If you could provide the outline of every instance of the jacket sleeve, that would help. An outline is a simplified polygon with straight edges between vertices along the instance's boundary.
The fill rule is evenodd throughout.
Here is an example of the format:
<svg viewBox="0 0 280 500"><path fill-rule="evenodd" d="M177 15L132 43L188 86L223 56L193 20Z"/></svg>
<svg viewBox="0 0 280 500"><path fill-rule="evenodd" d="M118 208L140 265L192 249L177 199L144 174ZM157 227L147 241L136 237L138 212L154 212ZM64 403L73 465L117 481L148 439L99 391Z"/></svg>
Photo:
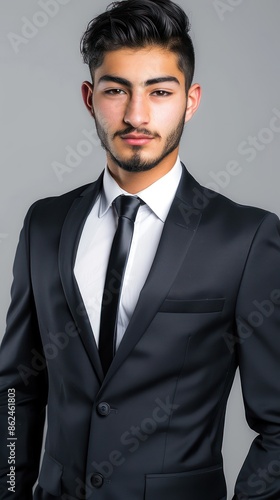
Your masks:
<svg viewBox="0 0 280 500"><path fill-rule="evenodd" d="M35 306L33 298L30 268L29 243L29 228L34 204L27 214L20 238L16 254L13 272L14 276L11 295L11 303L7 317L7 327L0 351L0 496L1 500L29 500L33 499L32 488L37 479L39 466L47 396L47 386L46 365L42 350Z"/></svg>
<svg viewBox="0 0 280 500"><path fill-rule="evenodd" d="M279 219L273 214L268 214L261 223L255 236L248 256L239 291L236 307L237 341L237 348L243 396L247 421L249 425L258 435L254 440L237 480L234 499L239 500L280 500L280 494L280 228Z"/></svg>

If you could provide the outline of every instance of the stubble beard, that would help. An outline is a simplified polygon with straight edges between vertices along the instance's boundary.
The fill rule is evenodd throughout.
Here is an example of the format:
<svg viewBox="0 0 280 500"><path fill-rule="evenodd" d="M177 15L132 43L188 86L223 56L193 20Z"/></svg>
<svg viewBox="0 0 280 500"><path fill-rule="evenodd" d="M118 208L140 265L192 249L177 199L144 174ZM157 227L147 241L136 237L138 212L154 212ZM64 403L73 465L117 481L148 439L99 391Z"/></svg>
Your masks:
<svg viewBox="0 0 280 500"><path fill-rule="evenodd" d="M102 146L108 154L112 161L125 171L130 172L143 172L151 170L159 164L178 147L184 130L185 122L185 111L183 116L175 129L167 137L163 151L157 158L148 160L142 160L141 154L142 146L132 146L133 155L127 160L122 159L114 155L111 150L108 141L108 135L95 118L96 130ZM131 127L126 133L132 133L138 130Z"/></svg>

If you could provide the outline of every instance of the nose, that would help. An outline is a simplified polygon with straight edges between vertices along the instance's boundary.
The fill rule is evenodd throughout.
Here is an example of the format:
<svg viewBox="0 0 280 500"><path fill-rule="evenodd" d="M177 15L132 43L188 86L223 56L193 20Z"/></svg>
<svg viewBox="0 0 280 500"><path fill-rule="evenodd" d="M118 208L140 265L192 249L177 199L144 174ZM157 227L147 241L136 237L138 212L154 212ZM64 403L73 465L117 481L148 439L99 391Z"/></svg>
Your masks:
<svg viewBox="0 0 280 500"><path fill-rule="evenodd" d="M125 111L124 120L125 123L130 125L134 128L138 128L149 123L149 108L148 104L146 100L143 96L135 95L130 98Z"/></svg>

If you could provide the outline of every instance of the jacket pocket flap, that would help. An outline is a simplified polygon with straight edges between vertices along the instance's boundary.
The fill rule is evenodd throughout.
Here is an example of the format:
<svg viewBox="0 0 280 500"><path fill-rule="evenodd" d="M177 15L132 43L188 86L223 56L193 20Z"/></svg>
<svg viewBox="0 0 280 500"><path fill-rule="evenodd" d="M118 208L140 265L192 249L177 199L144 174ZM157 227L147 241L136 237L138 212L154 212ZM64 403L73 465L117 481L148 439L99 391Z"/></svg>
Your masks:
<svg viewBox="0 0 280 500"><path fill-rule="evenodd" d="M153 500L157 499L166 500L172 500L176 498L176 500L206 500L226 500L226 486L222 467L213 467L208 469L193 471L182 473L158 474L150 474L146 475L146 481L145 500Z"/></svg>
<svg viewBox="0 0 280 500"><path fill-rule="evenodd" d="M225 298L218 298L216 299L190 300L180 300L166 299L163 303L158 312L191 313L201 313L222 312L225 301Z"/></svg>
<svg viewBox="0 0 280 500"><path fill-rule="evenodd" d="M54 496L60 496L62 491L61 482L62 474L63 470L63 466L46 453L45 452L43 459L38 481L40 486L49 493Z"/></svg>

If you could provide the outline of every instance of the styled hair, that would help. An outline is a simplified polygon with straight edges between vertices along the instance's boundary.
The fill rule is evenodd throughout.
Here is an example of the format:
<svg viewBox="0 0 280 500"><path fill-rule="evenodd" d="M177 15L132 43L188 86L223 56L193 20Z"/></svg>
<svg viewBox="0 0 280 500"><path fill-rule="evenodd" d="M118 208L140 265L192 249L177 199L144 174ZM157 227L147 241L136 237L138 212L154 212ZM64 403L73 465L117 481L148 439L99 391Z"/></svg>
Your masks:
<svg viewBox="0 0 280 500"><path fill-rule="evenodd" d="M181 8L170 0L124 0L111 3L104 12L89 22L86 30L81 40L81 51L84 62L88 64L93 78L95 69L102 65L106 52L117 50L123 48L144 48L151 45L160 46L178 55L178 66L185 76L187 93L192 82L195 66L195 56L193 44L189 34L190 28L189 18Z"/></svg>

